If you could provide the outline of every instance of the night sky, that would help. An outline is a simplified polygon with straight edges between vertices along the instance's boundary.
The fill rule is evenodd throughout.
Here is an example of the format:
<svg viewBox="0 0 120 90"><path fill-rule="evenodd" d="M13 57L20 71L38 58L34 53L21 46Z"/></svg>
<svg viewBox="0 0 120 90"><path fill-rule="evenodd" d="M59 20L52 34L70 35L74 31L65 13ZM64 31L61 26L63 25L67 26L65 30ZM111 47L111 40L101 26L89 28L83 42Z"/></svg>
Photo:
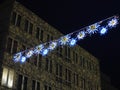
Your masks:
<svg viewBox="0 0 120 90"><path fill-rule="evenodd" d="M62 33L67 34L71 32L75 31L88 25L90 25L96 22L114 15L120 15L120 5L119 0L118 1L116 0L16 0L18 1L34 12L38 15L44 20L54 27L61 31ZM119 84L120 86L120 56L119 58L120 54L120 23L116 28L109 31L106 35L102 36L95 34L90 37L86 37L85 39L78 42L79 45L86 50L91 53L100 60L101 66L101 71L105 73L111 77L113 85L114 84L117 88Z"/></svg>

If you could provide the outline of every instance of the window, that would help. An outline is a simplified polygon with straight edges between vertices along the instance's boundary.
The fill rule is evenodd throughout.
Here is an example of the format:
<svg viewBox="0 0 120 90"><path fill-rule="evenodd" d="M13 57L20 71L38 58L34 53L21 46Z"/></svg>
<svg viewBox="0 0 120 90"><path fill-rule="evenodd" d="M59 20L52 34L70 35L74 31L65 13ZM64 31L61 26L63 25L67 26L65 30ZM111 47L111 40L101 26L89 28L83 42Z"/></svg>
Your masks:
<svg viewBox="0 0 120 90"><path fill-rule="evenodd" d="M85 89L85 79L81 77L81 88Z"/></svg>
<svg viewBox="0 0 120 90"><path fill-rule="evenodd" d="M18 77L18 83L17 90L27 90L27 84L28 78L24 76L20 75Z"/></svg>
<svg viewBox="0 0 120 90"><path fill-rule="evenodd" d="M78 74L74 73L73 78L74 76L73 80L74 84L78 86L79 82L78 78Z"/></svg>
<svg viewBox="0 0 120 90"><path fill-rule="evenodd" d="M18 42L10 38L8 38L7 45L7 52L12 54L17 52Z"/></svg>
<svg viewBox="0 0 120 90"><path fill-rule="evenodd" d="M52 60L49 60L47 57L46 59L46 65L45 70L51 73L52 73Z"/></svg>
<svg viewBox="0 0 120 90"><path fill-rule="evenodd" d="M62 47L57 47L57 55L61 57L62 57L62 49L63 51Z"/></svg>
<svg viewBox="0 0 120 90"><path fill-rule="evenodd" d="M67 46L65 46L65 51L66 61L70 62L70 48Z"/></svg>
<svg viewBox="0 0 120 90"><path fill-rule="evenodd" d="M12 15L12 21L11 19L12 24L17 26L20 27L21 21L21 16L15 12L13 12Z"/></svg>
<svg viewBox="0 0 120 90"><path fill-rule="evenodd" d="M75 63L77 64L78 62L78 54L75 52L73 52L73 58Z"/></svg>
<svg viewBox="0 0 120 90"><path fill-rule="evenodd" d="M24 31L32 35L33 28L33 24L26 19L25 22Z"/></svg>
<svg viewBox="0 0 120 90"><path fill-rule="evenodd" d="M51 86L47 85L44 85L44 90L52 90Z"/></svg>
<svg viewBox="0 0 120 90"><path fill-rule="evenodd" d="M62 82L62 65L61 65L57 63L56 66L56 81L60 82L61 84Z"/></svg>
<svg viewBox="0 0 120 90"><path fill-rule="evenodd" d="M65 69L65 75L66 85L71 86L71 71L67 69Z"/></svg>
<svg viewBox="0 0 120 90"><path fill-rule="evenodd" d="M42 31L40 27L37 27L36 36L37 39L43 41L43 29Z"/></svg>
<svg viewBox="0 0 120 90"><path fill-rule="evenodd" d="M47 34L47 42L51 41L50 40L50 36L51 35Z"/></svg>
<svg viewBox="0 0 120 90"><path fill-rule="evenodd" d="M40 83L38 81L32 80L32 90L40 90Z"/></svg>
<svg viewBox="0 0 120 90"><path fill-rule="evenodd" d="M11 88L13 87L13 81L14 75L14 71L7 68L3 68L2 80L1 84L4 86L8 86L6 87Z"/></svg>

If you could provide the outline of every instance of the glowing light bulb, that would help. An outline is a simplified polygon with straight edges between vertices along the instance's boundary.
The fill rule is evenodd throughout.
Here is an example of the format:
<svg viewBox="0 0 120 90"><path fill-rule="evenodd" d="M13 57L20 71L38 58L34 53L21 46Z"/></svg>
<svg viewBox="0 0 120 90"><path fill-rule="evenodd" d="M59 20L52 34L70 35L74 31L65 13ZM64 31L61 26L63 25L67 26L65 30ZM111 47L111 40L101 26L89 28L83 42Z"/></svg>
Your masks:
<svg viewBox="0 0 120 90"><path fill-rule="evenodd" d="M76 43L77 42L76 39L72 39L74 38L71 39L69 44L71 45L69 46L74 46Z"/></svg>
<svg viewBox="0 0 120 90"><path fill-rule="evenodd" d="M47 49L43 49L42 54L42 56L46 56L47 55L49 50Z"/></svg>
<svg viewBox="0 0 120 90"><path fill-rule="evenodd" d="M102 28L100 31L100 34L103 35L106 33L107 33L107 28L103 27Z"/></svg>
<svg viewBox="0 0 120 90"><path fill-rule="evenodd" d="M22 56L20 62L23 63L26 61L26 57Z"/></svg>

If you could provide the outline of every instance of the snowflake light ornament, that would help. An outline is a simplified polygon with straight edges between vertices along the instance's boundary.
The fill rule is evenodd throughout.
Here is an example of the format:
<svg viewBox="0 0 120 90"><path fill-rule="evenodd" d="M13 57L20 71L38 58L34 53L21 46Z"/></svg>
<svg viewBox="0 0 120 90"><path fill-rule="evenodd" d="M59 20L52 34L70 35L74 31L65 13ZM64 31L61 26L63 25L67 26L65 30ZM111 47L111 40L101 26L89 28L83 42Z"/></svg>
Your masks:
<svg viewBox="0 0 120 90"><path fill-rule="evenodd" d="M22 53L21 52L16 54L15 55L13 58L14 61L16 62L20 61L21 57L22 57Z"/></svg>
<svg viewBox="0 0 120 90"><path fill-rule="evenodd" d="M57 42L51 42L49 46L49 49L52 50L56 48L57 44Z"/></svg>
<svg viewBox="0 0 120 90"><path fill-rule="evenodd" d="M110 27L114 27L118 24L118 20L119 19L116 18L112 19L112 20L108 22L108 26Z"/></svg>
<svg viewBox="0 0 120 90"><path fill-rule="evenodd" d="M85 33L86 32L82 31L78 33L77 37L79 40L84 38L85 37Z"/></svg>
<svg viewBox="0 0 120 90"><path fill-rule="evenodd" d="M60 45L64 45L68 43L70 38L70 36L68 35L61 37L60 41Z"/></svg>
<svg viewBox="0 0 120 90"><path fill-rule="evenodd" d="M36 47L34 51L35 54L40 54L42 50L44 47L43 45L40 45Z"/></svg>
<svg viewBox="0 0 120 90"><path fill-rule="evenodd" d="M98 27L101 26L97 23L96 23L94 24L93 24L89 26L88 26L87 30L88 34L92 34L96 33L97 30L98 32Z"/></svg>
<svg viewBox="0 0 120 90"><path fill-rule="evenodd" d="M31 50L27 52L25 56L27 57L25 58L30 58L33 54L34 52L35 51Z"/></svg>

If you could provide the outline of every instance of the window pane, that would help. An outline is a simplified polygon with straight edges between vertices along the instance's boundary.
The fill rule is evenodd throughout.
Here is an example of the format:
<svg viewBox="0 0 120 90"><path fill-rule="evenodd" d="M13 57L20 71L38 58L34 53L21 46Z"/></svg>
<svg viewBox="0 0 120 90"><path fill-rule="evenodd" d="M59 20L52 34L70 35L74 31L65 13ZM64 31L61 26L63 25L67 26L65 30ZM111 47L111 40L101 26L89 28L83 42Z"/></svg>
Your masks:
<svg viewBox="0 0 120 90"><path fill-rule="evenodd" d="M41 83L37 82L37 90L40 90L40 84Z"/></svg>
<svg viewBox="0 0 120 90"><path fill-rule="evenodd" d="M46 60L46 65L45 70L48 71L49 65L49 61L47 57Z"/></svg>
<svg viewBox="0 0 120 90"><path fill-rule="evenodd" d="M36 34L36 38L39 39L40 28L37 28Z"/></svg>
<svg viewBox="0 0 120 90"><path fill-rule="evenodd" d="M13 12L12 15L12 20L11 21L13 25L15 25L16 19L16 14L17 16L16 12Z"/></svg>
<svg viewBox="0 0 120 90"><path fill-rule="evenodd" d="M35 80L32 80L32 90L35 90Z"/></svg>
<svg viewBox="0 0 120 90"><path fill-rule="evenodd" d="M42 42L43 40L43 30L41 30L40 39Z"/></svg>
<svg viewBox="0 0 120 90"><path fill-rule="evenodd" d="M33 29L33 25L34 24L30 23L29 32L29 34L32 34Z"/></svg>
<svg viewBox="0 0 120 90"><path fill-rule="evenodd" d="M12 88L13 84L14 71L9 71L8 82L8 87L11 88Z"/></svg>
<svg viewBox="0 0 120 90"><path fill-rule="evenodd" d="M8 38L7 45L7 52L11 53L12 43L12 39L10 38Z"/></svg>
<svg viewBox="0 0 120 90"><path fill-rule="evenodd" d="M24 77L24 81L23 90L27 90L27 82L28 78L26 77Z"/></svg>
<svg viewBox="0 0 120 90"><path fill-rule="evenodd" d="M18 15L17 22L16 21L16 26L18 26L19 28L21 21L21 17L22 16Z"/></svg>
<svg viewBox="0 0 120 90"><path fill-rule="evenodd" d="M18 42L16 41L14 41L13 50L12 54L13 52L13 54L17 52Z"/></svg>
<svg viewBox="0 0 120 90"><path fill-rule="evenodd" d="M22 81L23 77L24 76L20 75L18 77L18 85L17 83L18 87L17 85L17 90L21 90L22 86Z"/></svg>
<svg viewBox="0 0 120 90"><path fill-rule="evenodd" d="M28 20L25 20L25 25L24 29L27 33L28 31Z"/></svg>
<svg viewBox="0 0 120 90"><path fill-rule="evenodd" d="M2 79L2 83L0 84L5 85L6 85L7 81L8 69L6 68L3 69Z"/></svg>

